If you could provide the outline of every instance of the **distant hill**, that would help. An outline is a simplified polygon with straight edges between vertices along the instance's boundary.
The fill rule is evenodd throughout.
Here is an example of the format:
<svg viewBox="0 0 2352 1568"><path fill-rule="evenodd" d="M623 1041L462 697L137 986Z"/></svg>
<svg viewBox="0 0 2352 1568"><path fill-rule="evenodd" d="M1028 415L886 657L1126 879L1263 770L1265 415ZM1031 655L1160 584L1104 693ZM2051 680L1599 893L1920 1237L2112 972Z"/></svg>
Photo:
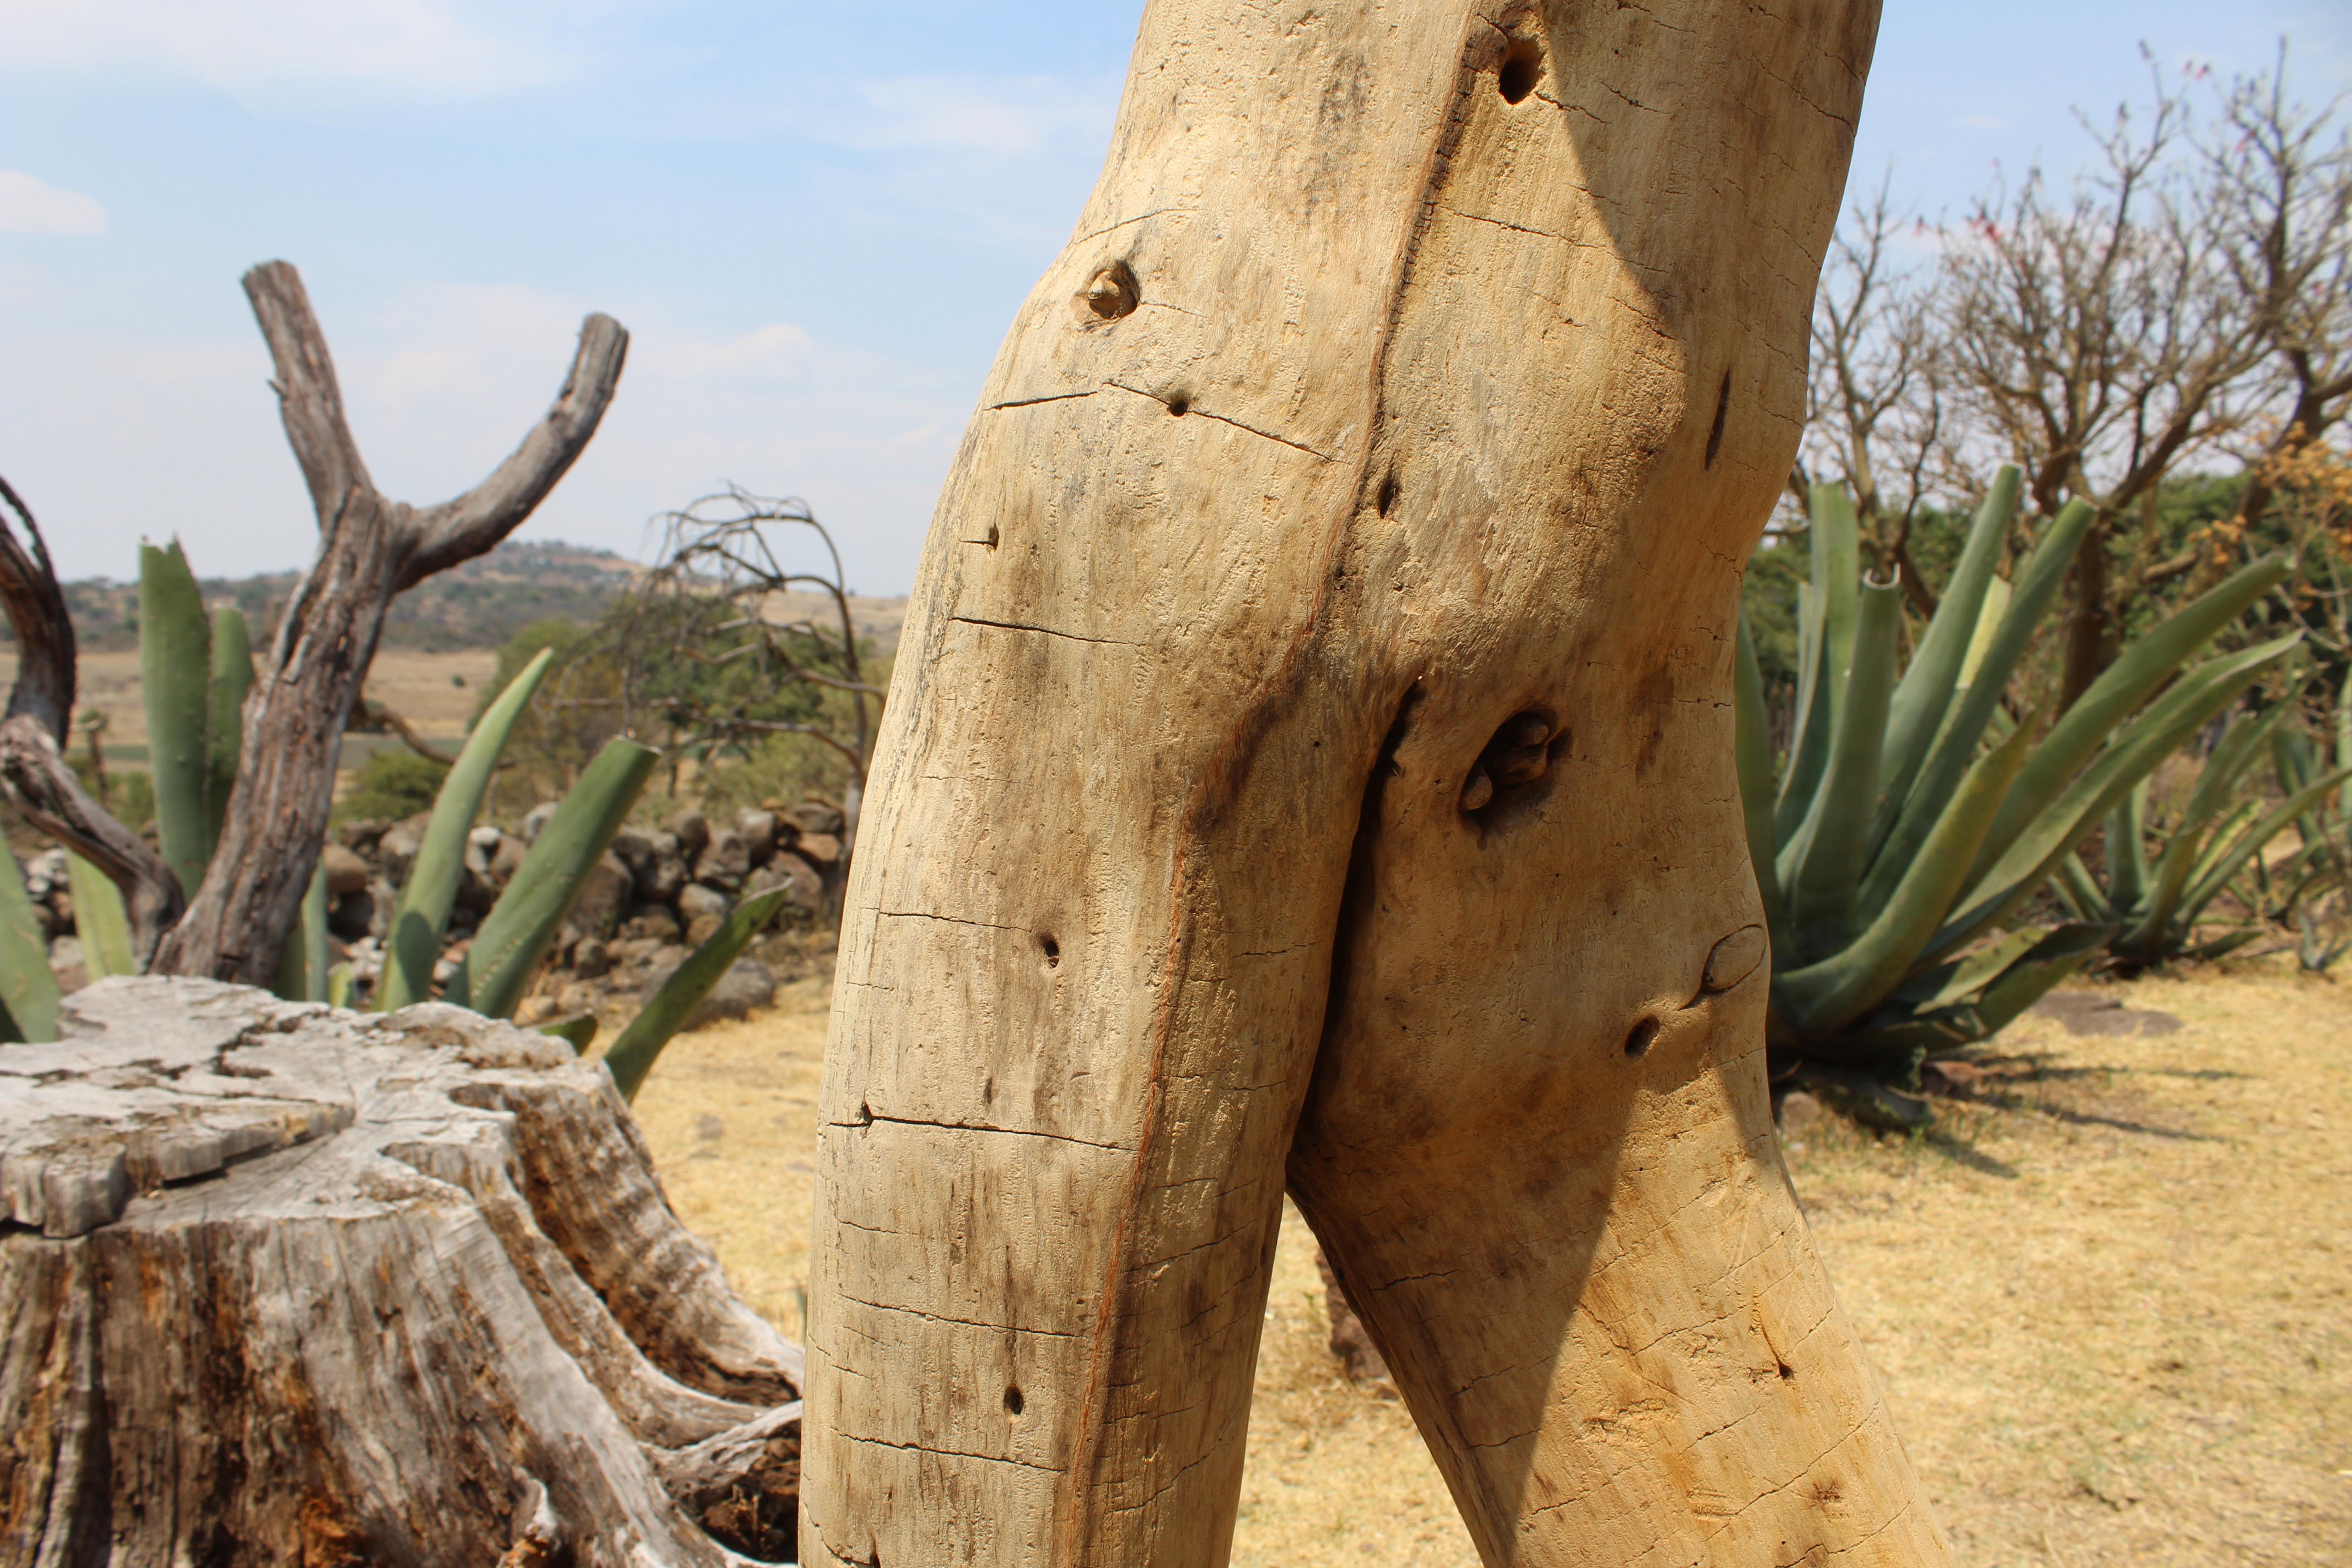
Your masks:
<svg viewBox="0 0 2352 1568"><path fill-rule="evenodd" d="M505 542L489 553L435 576L394 600L384 627L382 647L432 652L499 647L530 622L552 616L589 622L626 588L640 569L614 552L555 542ZM63 584L79 647L93 653L134 648L137 641L137 584L97 577ZM233 604L245 611L253 626L257 647L265 646L299 577L291 572L236 579L202 578L201 588L209 605ZM0 645L11 641L0 622Z"/></svg>

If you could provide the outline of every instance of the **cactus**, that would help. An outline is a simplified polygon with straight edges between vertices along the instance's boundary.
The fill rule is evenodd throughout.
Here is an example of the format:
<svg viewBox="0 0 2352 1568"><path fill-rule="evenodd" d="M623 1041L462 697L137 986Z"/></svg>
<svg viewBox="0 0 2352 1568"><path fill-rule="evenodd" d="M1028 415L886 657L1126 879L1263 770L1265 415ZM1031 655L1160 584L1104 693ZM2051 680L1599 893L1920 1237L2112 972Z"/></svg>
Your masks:
<svg viewBox="0 0 2352 1568"><path fill-rule="evenodd" d="M2089 958L2114 931L2105 921L1994 934L2166 755L2295 647L2293 637L2207 661L2158 692L2193 652L2285 575L2276 559L2247 567L2136 641L2044 735L2005 712L2001 700L2094 519L2080 501L2055 517L2010 587L1994 574L2021 487L2018 469L2004 467L1978 512L1941 602L1897 678L1900 587L1863 575L1853 503L1834 486L1812 490L1812 580L1800 590L1798 711L1787 756L1775 767L1752 642L1743 624L1738 651L1738 765L1749 838L1774 952L1770 1041L1775 1056L1860 1069L1889 1083L1909 1082L1925 1053L1986 1038Z"/></svg>
<svg viewBox="0 0 2352 1568"><path fill-rule="evenodd" d="M2169 825L2161 851L2150 859L2147 785L2143 780L2108 816L2105 837L2106 878L2103 886L2075 853L2063 858L2054 889L2076 918L2117 927L2109 950L2127 967L2145 967L2177 958L2218 957L2254 939L2263 928L2252 921L2200 943L2195 931L2208 907L2272 841L2352 776L2352 766L2306 779L2270 813L2239 794L2244 778L2294 710L2283 705L2231 723L2209 757L2177 821Z"/></svg>
<svg viewBox="0 0 2352 1568"><path fill-rule="evenodd" d="M750 942L767 923L785 897L787 889L775 889L742 900L710 936L672 973L608 1049L604 1060L621 1095L631 1101L665 1046Z"/></svg>

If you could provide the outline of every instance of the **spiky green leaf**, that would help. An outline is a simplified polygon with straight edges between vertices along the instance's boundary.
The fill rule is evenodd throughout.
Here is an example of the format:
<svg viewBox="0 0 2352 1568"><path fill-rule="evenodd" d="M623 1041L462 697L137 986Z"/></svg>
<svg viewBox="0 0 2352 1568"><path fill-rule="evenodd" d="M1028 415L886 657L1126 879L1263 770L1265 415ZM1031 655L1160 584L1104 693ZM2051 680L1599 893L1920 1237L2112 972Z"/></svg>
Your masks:
<svg viewBox="0 0 2352 1568"><path fill-rule="evenodd" d="M71 850L67 851L68 885L86 974L92 980L136 974L129 915L118 885L100 868Z"/></svg>
<svg viewBox="0 0 2352 1568"><path fill-rule="evenodd" d="M208 865L217 829L210 819L209 742L211 633L199 586L176 540L165 548L142 544L140 584L140 659L142 696L148 724L152 779L162 854L188 896L193 897Z"/></svg>
<svg viewBox="0 0 2352 1568"><path fill-rule="evenodd" d="M47 943L15 855L0 845L0 1043L46 1043L56 1039L61 989L49 965Z"/></svg>
<svg viewBox="0 0 2352 1568"><path fill-rule="evenodd" d="M754 937L769 923L790 889L773 889L741 900L715 931L669 976L625 1027L604 1059L624 1100L632 1100L663 1048Z"/></svg>

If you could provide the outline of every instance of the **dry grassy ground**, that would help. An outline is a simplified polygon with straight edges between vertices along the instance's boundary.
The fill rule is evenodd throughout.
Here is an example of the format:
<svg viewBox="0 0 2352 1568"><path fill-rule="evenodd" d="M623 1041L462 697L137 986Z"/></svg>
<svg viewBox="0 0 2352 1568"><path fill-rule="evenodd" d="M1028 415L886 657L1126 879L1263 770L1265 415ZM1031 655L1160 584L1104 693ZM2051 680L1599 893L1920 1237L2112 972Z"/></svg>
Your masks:
<svg viewBox="0 0 2352 1568"><path fill-rule="evenodd" d="M1996 1103L1951 1108L1935 1138L1906 1141L1818 1127L1792 1143L1790 1163L1817 1237L1963 1563L1974 1568L2352 1563L2352 988L2302 979L2272 963L2116 988L2133 1007L2168 1010L2187 1026L2162 1037L2071 1037L2053 1019L2031 1018L2001 1037L2008 1073ZM1403 1410L1346 1387L1333 1374L1310 1245L1294 1215L1286 1227L1269 1304L1234 1560L1240 1565L1391 1564L1471 1568L1475 1555ZM773 1013L677 1040L640 1097L638 1110L679 1214L719 1248L741 1291L790 1333L801 1327L824 982L788 986Z"/></svg>
<svg viewBox="0 0 2352 1568"><path fill-rule="evenodd" d="M428 738L462 738L481 697L481 686L495 675L496 650L481 649L438 653L388 648L378 653L373 664L365 695L404 716ZM82 652L78 660L77 710L98 708L109 714L104 743L110 748L135 748L142 756L148 738L136 650ZM14 684L16 662L14 653L0 654L0 689Z"/></svg>

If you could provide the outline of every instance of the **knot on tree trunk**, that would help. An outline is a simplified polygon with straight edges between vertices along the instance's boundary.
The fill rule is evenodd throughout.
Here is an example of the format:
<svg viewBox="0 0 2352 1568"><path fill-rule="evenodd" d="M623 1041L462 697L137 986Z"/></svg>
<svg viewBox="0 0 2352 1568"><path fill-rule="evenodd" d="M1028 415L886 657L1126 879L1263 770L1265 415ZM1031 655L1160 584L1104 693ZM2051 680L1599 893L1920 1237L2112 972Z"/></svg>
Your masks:
<svg viewBox="0 0 2352 1568"><path fill-rule="evenodd" d="M797 1502L800 1352L734 1297L711 1251L681 1226L664 1198L643 1141L604 1070L554 1039L438 1004L373 1016L281 1002L261 991L204 980L105 981L69 998L56 1045L0 1047L0 1563L135 1562L716 1563L790 1560Z"/></svg>

